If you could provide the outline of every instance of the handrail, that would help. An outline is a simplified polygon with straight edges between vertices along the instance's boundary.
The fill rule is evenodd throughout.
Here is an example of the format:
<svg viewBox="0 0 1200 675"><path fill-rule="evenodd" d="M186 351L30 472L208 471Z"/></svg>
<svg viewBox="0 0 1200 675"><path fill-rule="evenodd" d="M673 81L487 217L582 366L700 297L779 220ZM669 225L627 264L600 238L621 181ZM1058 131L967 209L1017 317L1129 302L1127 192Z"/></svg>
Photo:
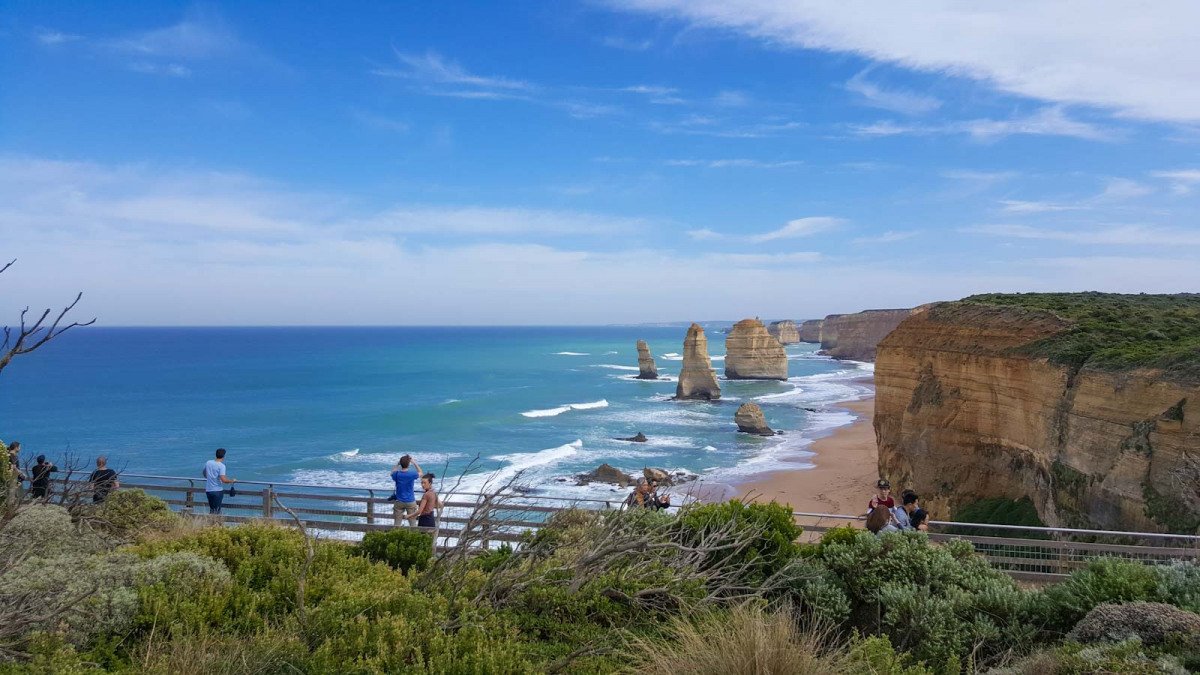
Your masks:
<svg viewBox="0 0 1200 675"><path fill-rule="evenodd" d="M1180 539L1200 542L1200 536L1196 535L1149 532L1117 531L1037 526L1030 526L984 523L977 523L927 520L929 526L950 527L969 527L990 528L1021 531L1031 531L1058 534L1072 534L1106 536L1155 537L1163 538ZM839 520L866 520L865 516L859 515L825 514L793 511L793 517L800 517Z"/></svg>

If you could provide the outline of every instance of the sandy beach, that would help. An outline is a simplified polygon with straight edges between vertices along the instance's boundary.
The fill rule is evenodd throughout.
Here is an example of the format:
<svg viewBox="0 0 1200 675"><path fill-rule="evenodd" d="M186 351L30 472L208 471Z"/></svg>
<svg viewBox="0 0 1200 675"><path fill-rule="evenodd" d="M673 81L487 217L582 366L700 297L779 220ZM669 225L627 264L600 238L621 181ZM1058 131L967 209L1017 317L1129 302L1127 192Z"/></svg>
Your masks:
<svg viewBox="0 0 1200 675"><path fill-rule="evenodd" d="M829 436L816 440L810 449L815 455L810 461L815 468L777 471L736 486L740 497L764 501L774 500L789 505L797 512L803 512L856 515L864 512L877 480L877 451L873 423L874 397L838 405L856 414L857 418L852 424L839 428Z"/></svg>

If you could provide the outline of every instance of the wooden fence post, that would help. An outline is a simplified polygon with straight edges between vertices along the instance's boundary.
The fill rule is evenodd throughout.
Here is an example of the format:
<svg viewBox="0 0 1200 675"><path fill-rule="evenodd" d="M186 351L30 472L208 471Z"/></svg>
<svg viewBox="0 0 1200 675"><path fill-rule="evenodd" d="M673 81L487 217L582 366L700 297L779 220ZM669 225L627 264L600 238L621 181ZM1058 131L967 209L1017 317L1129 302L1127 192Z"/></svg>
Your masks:
<svg viewBox="0 0 1200 675"><path fill-rule="evenodd" d="M262 509L264 518L273 518L273 486L269 485L262 490Z"/></svg>
<svg viewBox="0 0 1200 675"><path fill-rule="evenodd" d="M372 491L366 505L366 517L368 525L373 525L375 522L375 505L373 492Z"/></svg>

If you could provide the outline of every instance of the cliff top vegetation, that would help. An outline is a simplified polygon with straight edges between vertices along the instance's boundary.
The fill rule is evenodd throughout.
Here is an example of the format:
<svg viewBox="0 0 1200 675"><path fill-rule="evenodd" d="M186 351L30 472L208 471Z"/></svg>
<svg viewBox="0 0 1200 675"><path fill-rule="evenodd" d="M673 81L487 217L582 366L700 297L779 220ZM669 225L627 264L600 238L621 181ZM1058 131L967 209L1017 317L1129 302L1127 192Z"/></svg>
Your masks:
<svg viewBox="0 0 1200 675"><path fill-rule="evenodd" d="M1023 349L1057 363L1109 370L1118 370L1142 367L1161 368L1176 376L1200 380L1200 294L1124 294L1084 292L1076 293L981 294L964 298L961 303L1017 308L1038 312L1049 312L1072 323L1069 329L1029 345Z"/></svg>

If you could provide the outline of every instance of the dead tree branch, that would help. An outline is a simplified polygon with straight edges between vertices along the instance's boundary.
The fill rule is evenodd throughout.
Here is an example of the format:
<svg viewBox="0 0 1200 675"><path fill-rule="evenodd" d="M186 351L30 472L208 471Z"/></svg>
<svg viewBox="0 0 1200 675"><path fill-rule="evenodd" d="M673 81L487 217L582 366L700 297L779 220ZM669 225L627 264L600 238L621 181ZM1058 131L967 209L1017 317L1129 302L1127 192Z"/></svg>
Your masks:
<svg viewBox="0 0 1200 675"><path fill-rule="evenodd" d="M16 330L6 325L3 330L3 340L0 344L0 372L15 358L32 352L71 329L95 324L96 317L87 321L63 323L67 316L81 300L83 292L79 292L74 300L49 321L53 309L47 308L31 324L29 318L30 306L21 311L19 325ZM16 262L15 258L0 269L0 275Z"/></svg>

